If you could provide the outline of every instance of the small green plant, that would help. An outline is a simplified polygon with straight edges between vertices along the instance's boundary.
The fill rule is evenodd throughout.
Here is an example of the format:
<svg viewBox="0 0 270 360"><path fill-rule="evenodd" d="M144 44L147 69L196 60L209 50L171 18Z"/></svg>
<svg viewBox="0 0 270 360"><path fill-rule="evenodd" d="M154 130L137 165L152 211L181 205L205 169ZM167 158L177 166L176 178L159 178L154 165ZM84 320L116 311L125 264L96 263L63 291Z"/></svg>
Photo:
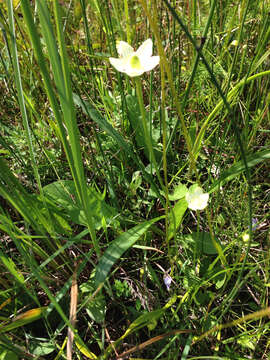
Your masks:
<svg viewBox="0 0 270 360"><path fill-rule="evenodd" d="M125 281L121 281L117 279L114 281L113 288L115 291L117 297L122 298L120 297L126 298L130 297L131 293L131 291L128 282L124 280Z"/></svg>

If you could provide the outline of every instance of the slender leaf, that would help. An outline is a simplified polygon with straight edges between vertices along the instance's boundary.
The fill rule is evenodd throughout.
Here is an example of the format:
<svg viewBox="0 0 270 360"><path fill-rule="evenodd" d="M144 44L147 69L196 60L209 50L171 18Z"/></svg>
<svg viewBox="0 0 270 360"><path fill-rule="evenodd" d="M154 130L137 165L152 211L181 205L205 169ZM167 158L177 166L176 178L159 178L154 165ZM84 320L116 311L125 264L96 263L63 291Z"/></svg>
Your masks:
<svg viewBox="0 0 270 360"><path fill-rule="evenodd" d="M245 171L246 168L243 162L244 161L239 161L239 162L233 165L227 170L223 172L220 176L209 189L208 193L211 193L217 190L225 183L229 181L237 176L244 171ZM247 166L250 168L268 159L270 159L270 151L268 150L263 150L265 151L258 152L254 154L247 156Z"/></svg>
<svg viewBox="0 0 270 360"><path fill-rule="evenodd" d="M126 250L130 248L148 229L151 225L158 221L162 217L159 217L137 225L131 229L122 234L110 244L108 248L103 255L100 260L96 268L95 280L95 284L97 287L106 280L106 276L107 277L111 268Z"/></svg>
<svg viewBox="0 0 270 360"><path fill-rule="evenodd" d="M32 309L26 312L15 317L10 324L2 325L0 323L0 333L3 333L14 329L23 326L39 319L43 316L46 307L40 307L42 308L38 308Z"/></svg>

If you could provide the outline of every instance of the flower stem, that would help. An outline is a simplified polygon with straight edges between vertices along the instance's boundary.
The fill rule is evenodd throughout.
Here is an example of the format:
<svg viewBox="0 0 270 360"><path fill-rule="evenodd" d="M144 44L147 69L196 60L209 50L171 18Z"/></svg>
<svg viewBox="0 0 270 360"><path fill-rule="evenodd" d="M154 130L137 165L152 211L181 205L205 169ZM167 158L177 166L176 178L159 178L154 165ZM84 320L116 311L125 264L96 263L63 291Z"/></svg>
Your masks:
<svg viewBox="0 0 270 360"><path fill-rule="evenodd" d="M194 154L192 148L192 143L187 127L185 123L184 117L176 91L173 80L173 77L168 60L167 60L165 52L163 48L162 43L160 36L160 32L158 28L157 9L156 0L152 4L151 11L147 4L146 0L138 0L141 4L149 22L152 31L153 31L157 45L158 53L160 57L160 63L164 68L167 75L168 82L172 93L172 96L181 125L183 133L189 154L190 160L190 177L192 172L194 172L197 179L199 179L197 171L195 164ZM170 143L170 142L168 142L166 152Z"/></svg>
<svg viewBox="0 0 270 360"><path fill-rule="evenodd" d="M167 173L166 150L166 126L164 110L162 115L163 131L163 165L164 177L165 185L160 175L159 168L157 164L154 152L151 136L147 125L145 108L144 105L143 100L142 83L140 77L135 77L136 89L137 96L139 104L142 120L143 129L145 140L149 153L151 168L152 170L152 163L153 163L161 188L165 195L166 200L165 207L165 227L166 241L168 248L168 253L172 267L172 263L171 250L169 244L168 227L169 207L168 188ZM163 111L164 109L164 73L163 71L162 92L162 97Z"/></svg>
<svg viewBox="0 0 270 360"><path fill-rule="evenodd" d="M137 96L141 114L142 118L142 123L145 141L147 148L149 152L150 164L153 162L160 185L162 189L163 190L164 190L164 186L159 170L156 160L153 148L152 141L151 137L150 136L149 130L147 126L146 115L145 109L143 101L142 83L140 77L135 77L136 91Z"/></svg>

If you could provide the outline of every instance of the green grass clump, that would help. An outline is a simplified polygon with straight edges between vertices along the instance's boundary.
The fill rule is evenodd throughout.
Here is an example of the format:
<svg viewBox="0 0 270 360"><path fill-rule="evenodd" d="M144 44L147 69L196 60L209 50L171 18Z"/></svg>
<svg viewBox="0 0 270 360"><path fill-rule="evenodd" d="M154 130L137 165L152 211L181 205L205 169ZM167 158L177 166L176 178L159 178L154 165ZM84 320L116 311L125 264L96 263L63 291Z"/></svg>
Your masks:
<svg viewBox="0 0 270 360"><path fill-rule="evenodd" d="M269 359L269 206L269 101L270 9L267 1L221 2L120 0L100 1L76 0L68 2L48 1L0 1L0 134L0 270L0 359L169 359ZM119 41L128 42L136 51L149 37L153 42L153 56L160 56L159 66L135 78L111 67L109 57L118 58ZM198 186L210 195L206 208L203 194L191 199ZM136 52L132 65L140 69L142 59Z"/></svg>

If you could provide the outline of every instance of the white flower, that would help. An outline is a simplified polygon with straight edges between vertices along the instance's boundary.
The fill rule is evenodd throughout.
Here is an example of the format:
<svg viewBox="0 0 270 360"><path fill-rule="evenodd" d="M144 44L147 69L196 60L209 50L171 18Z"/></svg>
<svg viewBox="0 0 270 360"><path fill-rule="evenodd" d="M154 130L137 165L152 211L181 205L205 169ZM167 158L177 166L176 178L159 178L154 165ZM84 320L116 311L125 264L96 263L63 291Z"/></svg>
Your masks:
<svg viewBox="0 0 270 360"><path fill-rule="evenodd" d="M242 238L244 242L248 242L249 241L249 237L250 238L248 233L244 233L242 236Z"/></svg>
<svg viewBox="0 0 270 360"><path fill-rule="evenodd" d="M136 52L128 43L123 41L117 42L117 50L120 58L116 58L110 57L109 59L110 63L120 72L126 73L129 77L134 77L142 75L144 72L152 70L155 66L159 64L160 56L152 56L152 49L153 45L151 39L146 39Z"/></svg>
<svg viewBox="0 0 270 360"><path fill-rule="evenodd" d="M234 47L238 46L238 41L237 40L233 40L230 45L232 46L236 46Z"/></svg>
<svg viewBox="0 0 270 360"><path fill-rule="evenodd" d="M203 210L207 205L207 203L209 198L209 194L207 193L203 193L203 191L196 183L195 185L191 186L188 192L186 193L185 197L188 204L189 209L194 210Z"/></svg>

